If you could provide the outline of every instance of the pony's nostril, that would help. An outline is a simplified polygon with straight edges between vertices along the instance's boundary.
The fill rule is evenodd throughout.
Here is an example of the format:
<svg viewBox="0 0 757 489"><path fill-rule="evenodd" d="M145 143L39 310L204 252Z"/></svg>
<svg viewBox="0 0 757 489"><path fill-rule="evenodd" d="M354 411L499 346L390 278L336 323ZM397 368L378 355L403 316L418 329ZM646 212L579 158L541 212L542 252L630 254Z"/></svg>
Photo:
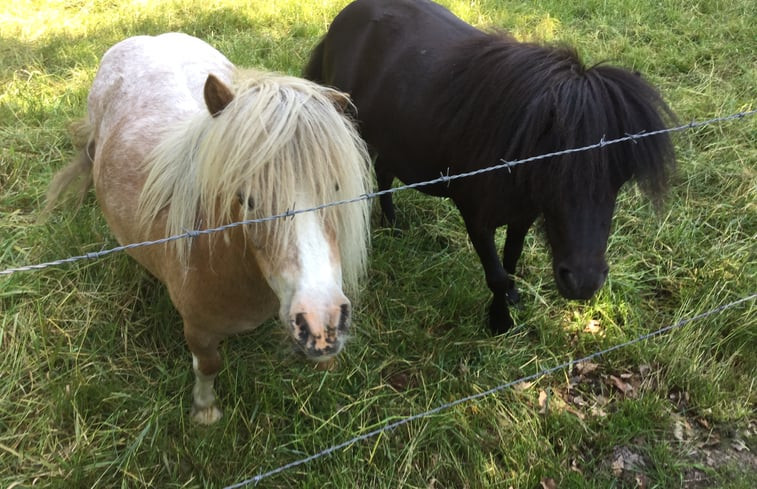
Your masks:
<svg viewBox="0 0 757 489"><path fill-rule="evenodd" d="M563 265L559 265L557 270L559 278L564 284L573 288L575 287L574 276L572 272L568 267Z"/></svg>
<svg viewBox="0 0 757 489"><path fill-rule="evenodd" d="M295 327L297 336L299 342L303 344L307 341L310 334L310 329L307 321L303 313L297 313L295 317Z"/></svg>
<svg viewBox="0 0 757 489"><path fill-rule="evenodd" d="M340 307L340 313L339 322L337 328L339 332L345 332L349 329L350 323L350 308L349 304L342 304Z"/></svg>

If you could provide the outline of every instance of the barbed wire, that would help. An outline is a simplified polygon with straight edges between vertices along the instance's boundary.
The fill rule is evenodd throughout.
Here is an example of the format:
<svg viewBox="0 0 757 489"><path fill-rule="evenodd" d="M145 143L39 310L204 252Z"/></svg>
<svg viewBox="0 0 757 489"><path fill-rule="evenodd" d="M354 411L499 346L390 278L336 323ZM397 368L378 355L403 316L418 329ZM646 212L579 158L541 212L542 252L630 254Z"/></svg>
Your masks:
<svg viewBox="0 0 757 489"><path fill-rule="evenodd" d="M252 484L257 484L262 480L298 466L329 455L353 444L373 437L414 421L452 408L458 405L486 397L524 382L533 381L557 371L572 367L580 363L589 361L606 354L663 334L697 320L702 319L753 299L757 298L757 292L743 298L717 307L708 311L664 327L583 357L578 359L567 361L555 366L543 369L536 373L496 386L485 391L467 396L450 402L444 403L434 408L387 424L382 427L354 437L341 443L332 446L314 454L286 464L248 479L225 487L224 489L237 489Z"/></svg>
<svg viewBox="0 0 757 489"><path fill-rule="evenodd" d="M597 143L576 148L571 148L511 161L500 160L499 164L472 171L450 175L442 175L435 179L403 185L380 191L367 193L356 197L322 204L306 209L287 210L283 213L265 217L238 221L224 225L200 230L189 230L179 234L157 239L122 245L103 250L37 264L8 268L0 271L0 276L21 272L38 270L88 259L98 259L114 253L121 252L136 248L168 243L177 240L197 237L211 234L250 224L257 224L290 217L307 212L312 212L335 206L354 203L405 190L442 183L503 169L509 169L519 165L553 157L597 149L616 144L668 133L679 132L716 123L738 120L757 114L756 110L743 111L726 116L718 117L654 131L631 134L606 141L603 136Z"/></svg>

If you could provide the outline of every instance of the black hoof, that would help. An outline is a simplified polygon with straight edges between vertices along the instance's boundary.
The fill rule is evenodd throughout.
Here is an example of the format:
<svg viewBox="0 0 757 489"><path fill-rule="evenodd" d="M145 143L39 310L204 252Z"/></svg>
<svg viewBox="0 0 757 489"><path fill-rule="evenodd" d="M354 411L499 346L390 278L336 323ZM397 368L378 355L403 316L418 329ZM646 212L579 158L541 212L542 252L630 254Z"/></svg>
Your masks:
<svg viewBox="0 0 757 489"><path fill-rule="evenodd" d="M519 303L521 298L517 289L514 284L505 294L506 301L510 305L515 305Z"/></svg>
<svg viewBox="0 0 757 489"><path fill-rule="evenodd" d="M493 300L489 309L489 326L494 336L505 333L513 327L514 323L511 317L506 303L498 304L496 300Z"/></svg>

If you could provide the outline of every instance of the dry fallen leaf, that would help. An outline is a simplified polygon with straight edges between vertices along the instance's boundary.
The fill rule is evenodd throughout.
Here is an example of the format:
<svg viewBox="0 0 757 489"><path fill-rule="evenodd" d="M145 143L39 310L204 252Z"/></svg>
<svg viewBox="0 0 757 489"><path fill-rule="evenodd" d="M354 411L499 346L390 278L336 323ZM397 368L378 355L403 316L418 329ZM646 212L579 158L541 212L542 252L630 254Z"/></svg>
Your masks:
<svg viewBox="0 0 757 489"><path fill-rule="evenodd" d="M626 395L633 391L633 386L625 382L619 378L611 374L609 377L616 388L624 394Z"/></svg>
<svg viewBox="0 0 757 489"><path fill-rule="evenodd" d="M580 411L571 407L572 406L566 405L565 410L579 418L580 420L584 420L586 416Z"/></svg>
<svg viewBox="0 0 757 489"><path fill-rule="evenodd" d="M709 423L706 419L698 417L697 419L696 417L696 422L702 427L706 429L710 429L710 427Z"/></svg>
<svg viewBox="0 0 757 489"><path fill-rule="evenodd" d="M538 404L540 408L539 412L540 414L544 414L547 412L548 408L548 397L549 397L545 390L540 390L538 400Z"/></svg>
<svg viewBox="0 0 757 489"><path fill-rule="evenodd" d="M583 331L587 333L593 334L597 334L602 332L601 331L600 321L596 320L589 320Z"/></svg>
<svg viewBox="0 0 757 489"><path fill-rule="evenodd" d="M587 375L592 372L596 370L599 366L598 364L587 361L579 363L575 366L577 373L581 375Z"/></svg>
<svg viewBox="0 0 757 489"><path fill-rule="evenodd" d="M673 431L673 435L676 440L680 442L684 441L684 431L683 424L680 420L676 420L674 424Z"/></svg>
<svg viewBox="0 0 757 489"><path fill-rule="evenodd" d="M533 382L523 381L525 382L520 382L516 384L513 388L514 390L519 391L523 391L529 389L533 384Z"/></svg>
<svg viewBox="0 0 757 489"><path fill-rule="evenodd" d="M714 432L710 432L706 439L699 446L706 447L715 447L720 445L721 441L720 437L718 433L713 431Z"/></svg>
<svg viewBox="0 0 757 489"><path fill-rule="evenodd" d="M731 441L731 445L736 451L741 452L746 450L750 450L743 440L736 438Z"/></svg>
<svg viewBox="0 0 757 489"><path fill-rule="evenodd" d="M557 489L558 487L556 481L552 478L543 478L540 482L542 489Z"/></svg>
<svg viewBox="0 0 757 489"><path fill-rule="evenodd" d="M616 458L613 461L611 467L614 475L617 477L621 476L623 471L625 467L625 463L624 458L622 454L617 454Z"/></svg>
<svg viewBox="0 0 757 489"><path fill-rule="evenodd" d="M648 376L652 369L651 366L644 364L640 365L639 366L639 373L642 378L644 378Z"/></svg>
<svg viewBox="0 0 757 489"><path fill-rule="evenodd" d="M598 407L594 406L590 408L590 413L594 416L602 418L607 416L607 413L602 409Z"/></svg>
<svg viewBox="0 0 757 489"><path fill-rule="evenodd" d="M639 473L635 475L636 488L641 489L646 489L648 485L647 478L643 473Z"/></svg>
<svg viewBox="0 0 757 489"><path fill-rule="evenodd" d="M673 435L676 440L680 442L690 439L693 435L693 429L689 422L685 418L681 417L675 420L673 428Z"/></svg>

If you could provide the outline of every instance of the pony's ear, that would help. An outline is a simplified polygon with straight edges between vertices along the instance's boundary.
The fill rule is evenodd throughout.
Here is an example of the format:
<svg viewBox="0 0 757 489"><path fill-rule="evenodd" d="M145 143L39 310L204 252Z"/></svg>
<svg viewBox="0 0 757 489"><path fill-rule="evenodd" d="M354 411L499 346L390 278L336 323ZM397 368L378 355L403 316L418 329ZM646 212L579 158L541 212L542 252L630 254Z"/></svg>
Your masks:
<svg viewBox="0 0 757 489"><path fill-rule="evenodd" d="M234 96L230 89L220 80L212 74L209 74L206 80L204 88L204 99L207 107L210 113L213 117L217 117L232 100L233 100Z"/></svg>
<svg viewBox="0 0 757 489"><path fill-rule="evenodd" d="M349 94L336 90L330 90L325 93L328 98L333 102L335 106L341 113L345 113L352 108L352 104Z"/></svg>

